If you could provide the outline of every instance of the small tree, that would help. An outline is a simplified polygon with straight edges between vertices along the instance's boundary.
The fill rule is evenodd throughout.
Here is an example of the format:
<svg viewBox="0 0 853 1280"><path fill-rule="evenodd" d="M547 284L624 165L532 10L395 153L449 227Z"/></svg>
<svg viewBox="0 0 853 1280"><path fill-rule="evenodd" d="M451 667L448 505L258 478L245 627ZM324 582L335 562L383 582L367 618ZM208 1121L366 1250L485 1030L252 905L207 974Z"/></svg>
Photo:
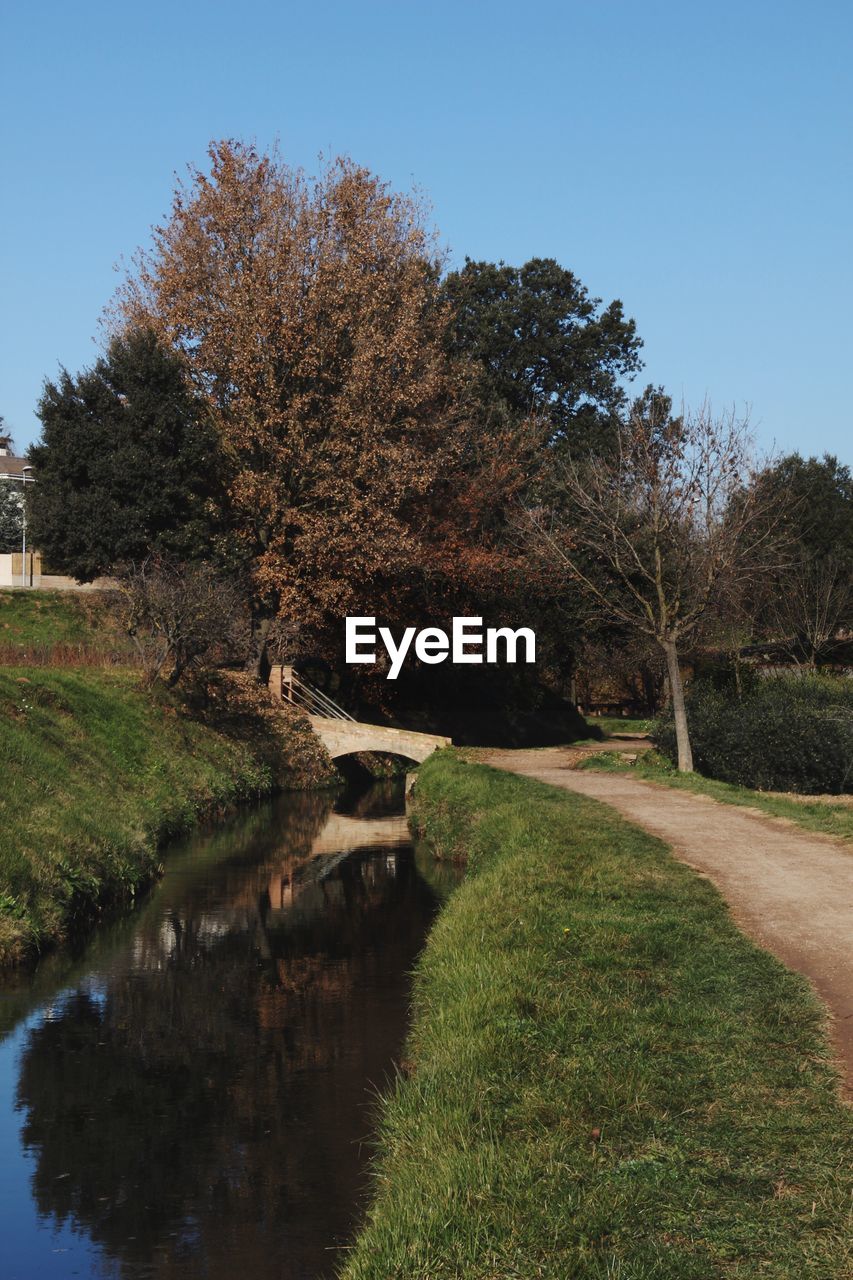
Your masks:
<svg viewBox="0 0 853 1280"><path fill-rule="evenodd" d="M766 507L773 509L782 504L788 555L777 573L766 583L762 598L756 601L756 621L762 637L785 647L795 662L816 666L830 650L832 642L853 628L853 478L849 468L830 455L805 459L795 454L784 457L760 476L757 483Z"/></svg>
<svg viewBox="0 0 853 1280"><path fill-rule="evenodd" d="M550 503L526 510L526 521L538 551L569 571L571 577L609 617L653 638L663 651L668 674L677 739L679 770L692 772L693 764L679 659L716 601L758 573L771 547L774 524L752 480L751 441L746 422L732 414L716 419L706 404L697 412L673 418L670 398L649 387L620 429L613 453L580 463L568 455L555 462L555 489Z"/></svg>
<svg viewBox="0 0 853 1280"><path fill-rule="evenodd" d="M174 687L186 672L246 647L248 637L245 601L233 585L217 577L206 564L186 564L157 555L123 570L115 596L118 615L138 654L148 683L163 679L167 687Z"/></svg>
<svg viewBox="0 0 853 1280"><path fill-rule="evenodd" d="M853 620L853 587L850 564L839 558L828 556L823 558L813 557L796 562L785 569L767 609L767 616L773 631L797 664L804 660L807 666L816 667L836 637L849 629Z"/></svg>
<svg viewBox="0 0 853 1280"><path fill-rule="evenodd" d="M20 551L22 547L23 519L23 512L21 486L13 481L0 481L0 553L6 553Z"/></svg>

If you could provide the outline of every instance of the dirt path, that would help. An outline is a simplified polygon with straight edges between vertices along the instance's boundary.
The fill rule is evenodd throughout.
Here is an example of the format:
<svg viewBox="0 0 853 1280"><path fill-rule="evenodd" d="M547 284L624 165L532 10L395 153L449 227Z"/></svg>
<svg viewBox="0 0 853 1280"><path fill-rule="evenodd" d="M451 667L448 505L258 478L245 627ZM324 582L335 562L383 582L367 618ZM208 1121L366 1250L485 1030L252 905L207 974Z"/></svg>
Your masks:
<svg viewBox="0 0 853 1280"><path fill-rule="evenodd" d="M844 842L795 828L783 822L710 799L617 774L576 770L578 752L570 748L482 752L484 762L609 803L628 819L666 841L683 861L709 877L727 900L736 921L748 935L790 967L808 977L830 1010L832 1031L845 1072L848 1096L853 1097L853 853Z"/></svg>

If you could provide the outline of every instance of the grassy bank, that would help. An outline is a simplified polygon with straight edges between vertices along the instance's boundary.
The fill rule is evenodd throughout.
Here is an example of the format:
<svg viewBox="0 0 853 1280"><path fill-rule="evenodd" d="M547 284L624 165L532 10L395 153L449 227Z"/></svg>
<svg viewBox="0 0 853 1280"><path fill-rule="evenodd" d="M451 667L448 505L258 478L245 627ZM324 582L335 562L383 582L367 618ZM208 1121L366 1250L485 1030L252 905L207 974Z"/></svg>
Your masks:
<svg viewBox="0 0 853 1280"><path fill-rule="evenodd" d="M806 829L853 841L853 797L835 796L819 797L763 792L705 777L698 773L680 774L670 762L655 751L638 754L636 761L631 763L617 753L600 752L579 763L577 767L620 772L629 771L635 777L699 794L727 803L754 809L799 825Z"/></svg>
<svg viewBox="0 0 853 1280"><path fill-rule="evenodd" d="M59 940L107 904L130 899L157 871L163 842L212 812L283 787L318 785L334 776L329 762L314 736L297 719L287 722L264 712L264 704L236 685L223 686L203 715L192 715L178 700L143 694L136 673L90 669L63 671L40 667L0 669L0 962L7 963Z"/></svg>
<svg viewBox="0 0 853 1280"><path fill-rule="evenodd" d="M382 1105L374 1208L342 1271L347 1280L504 1280L593 1278L697 1280L726 1277L841 1279L851 1274L851 1128L849 1111L840 1103L818 1004L806 985L739 934L714 888L672 858L664 845L595 803L441 753L422 766L417 789L417 819L441 856L468 855L468 875L437 921L416 973L410 1073Z"/></svg>
<svg viewBox="0 0 853 1280"><path fill-rule="evenodd" d="M0 666L15 665L98 667L121 665L136 665L135 655L127 636L122 634L109 607L109 595L102 592L14 591L0 591Z"/></svg>

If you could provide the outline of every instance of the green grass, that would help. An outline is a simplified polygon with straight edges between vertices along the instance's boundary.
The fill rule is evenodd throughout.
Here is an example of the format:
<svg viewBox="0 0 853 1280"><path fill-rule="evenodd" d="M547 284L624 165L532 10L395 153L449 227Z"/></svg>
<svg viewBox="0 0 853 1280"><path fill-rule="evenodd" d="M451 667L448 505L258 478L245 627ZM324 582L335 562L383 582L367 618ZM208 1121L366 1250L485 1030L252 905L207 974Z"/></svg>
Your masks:
<svg viewBox="0 0 853 1280"><path fill-rule="evenodd" d="M233 694L229 702L202 719L189 715L178 701L143 693L135 673L97 670L59 671L35 667L0 669L0 962L9 962L59 940L110 902L130 900L158 871L161 844L207 814L285 785L322 780L324 766L310 730L277 730Z"/></svg>
<svg viewBox="0 0 853 1280"><path fill-rule="evenodd" d="M822 1012L806 983L755 947L736 929L714 887L675 860L663 844L624 821L603 805L441 753L424 763L417 784L417 821L443 858L468 853L468 874L440 914L415 974L410 1073L381 1104L373 1206L342 1271L346 1280L573 1280L841 1279L851 1272L851 1124L829 1059Z"/></svg>
<svg viewBox="0 0 853 1280"><path fill-rule="evenodd" d="M106 597L100 593L33 591L0 591L0 664L80 664L103 665L105 661L128 660L133 657L128 639L119 632L108 608Z"/></svg>
<svg viewBox="0 0 853 1280"><path fill-rule="evenodd" d="M651 719L626 717L586 716L586 723L592 727L599 727L607 738L615 733L624 733L643 734L649 732L652 723Z"/></svg>
<svg viewBox="0 0 853 1280"><path fill-rule="evenodd" d="M838 797L815 798L809 797L796 798L774 793L766 793L708 778L698 773L682 774L664 757L653 751L639 753L635 763L630 764L617 753L603 752L590 756L579 764L578 768L620 772L629 771L637 778L704 795L729 804L752 808L799 825L809 830L853 841L853 804Z"/></svg>

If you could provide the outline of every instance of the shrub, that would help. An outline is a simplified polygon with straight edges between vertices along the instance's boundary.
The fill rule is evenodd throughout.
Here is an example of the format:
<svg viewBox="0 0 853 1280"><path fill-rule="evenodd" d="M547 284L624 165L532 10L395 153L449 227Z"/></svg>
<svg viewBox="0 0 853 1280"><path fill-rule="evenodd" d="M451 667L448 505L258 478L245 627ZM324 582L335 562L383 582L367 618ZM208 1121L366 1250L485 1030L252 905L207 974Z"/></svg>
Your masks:
<svg viewBox="0 0 853 1280"><path fill-rule="evenodd" d="M756 789L835 794L853 791L853 681L830 677L788 675L755 680L739 695L733 687L697 680L687 696L687 712L696 768L707 776ZM671 718L660 721L652 734L662 753L675 759L675 736Z"/></svg>
<svg viewBox="0 0 853 1280"><path fill-rule="evenodd" d="M119 575L114 605L117 618L134 645L149 684L162 679L171 688L187 673L242 650L245 657L248 639L248 618L244 597L234 584L218 578L207 564L184 563L157 553L139 564L130 566Z"/></svg>

